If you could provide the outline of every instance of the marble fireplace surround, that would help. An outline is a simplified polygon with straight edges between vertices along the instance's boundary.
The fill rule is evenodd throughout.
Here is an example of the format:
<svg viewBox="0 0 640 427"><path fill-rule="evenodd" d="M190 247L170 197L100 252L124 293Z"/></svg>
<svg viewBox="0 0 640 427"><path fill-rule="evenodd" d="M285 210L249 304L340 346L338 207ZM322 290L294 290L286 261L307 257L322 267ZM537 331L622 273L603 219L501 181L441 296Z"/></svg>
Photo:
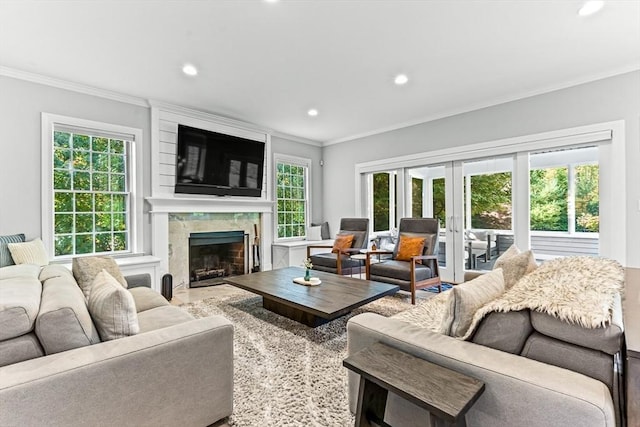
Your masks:
<svg viewBox="0 0 640 427"><path fill-rule="evenodd" d="M260 223L260 213L175 213L169 215L169 269L173 276L174 287L189 287L189 237L191 233L222 231L242 231L249 236L249 245L255 240L254 225ZM249 247L249 269L252 265L251 252Z"/></svg>
<svg viewBox="0 0 640 427"><path fill-rule="evenodd" d="M254 225L257 225L260 240L261 270L271 270L271 245L273 238L273 202L260 199L206 198L148 197L147 201L151 206L151 215L153 239L153 253L161 259L161 268L162 274L167 272L173 274L173 288L188 287L189 282L188 261L188 235L193 232L226 231L242 231L249 235L249 244L253 243L255 238Z"/></svg>

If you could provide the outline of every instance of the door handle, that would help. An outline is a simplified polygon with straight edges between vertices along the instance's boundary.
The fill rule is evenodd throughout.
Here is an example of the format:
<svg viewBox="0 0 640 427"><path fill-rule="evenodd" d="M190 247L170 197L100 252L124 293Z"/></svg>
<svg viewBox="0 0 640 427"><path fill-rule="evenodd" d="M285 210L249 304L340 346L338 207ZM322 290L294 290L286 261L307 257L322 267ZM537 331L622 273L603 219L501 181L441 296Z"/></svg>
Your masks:
<svg viewBox="0 0 640 427"><path fill-rule="evenodd" d="M455 217L451 216L449 218L449 227L448 225L449 232L453 232L453 224L454 218Z"/></svg>

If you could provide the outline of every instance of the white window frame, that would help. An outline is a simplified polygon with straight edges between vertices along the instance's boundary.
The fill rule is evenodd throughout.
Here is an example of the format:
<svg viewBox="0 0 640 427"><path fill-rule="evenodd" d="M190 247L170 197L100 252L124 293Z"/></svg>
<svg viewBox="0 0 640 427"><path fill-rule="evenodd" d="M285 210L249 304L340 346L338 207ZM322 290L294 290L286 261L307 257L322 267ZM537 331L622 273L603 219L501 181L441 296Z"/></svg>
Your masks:
<svg viewBox="0 0 640 427"><path fill-rule="evenodd" d="M513 206L529 207L529 152L564 147L570 148L597 144L600 187L600 230L599 235L600 255L614 259L626 266L626 244L627 238L624 226L618 226L626 223L625 140L625 124L623 120L619 120L504 139L473 144L357 164L354 171L355 181L356 217L367 213L367 187L363 185L363 177L368 173L421 166L437 165L451 161L456 162L509 155L514 155L513 194ZM516 242L523 249L530 247L531 233L527 209L522 216L514 219L513 229ZM404 205L399 203L399 217L405 216ZM453 228L460 225L461 218L454 218ZM452 218L447 218L448 224Z"/></svg>
<svg viewBox="0 0 640 427"><path fill-rule="evenodd" d="M306 231L310 224L311 202L311 196L310 192L312 171L311 172L312 163L311 159L279 153L274 153L273 156L272 192L274 201L273 230L274 238L274 242L301 241L306 239ZM284 163L304 167L306 172L305 177L305 235L301 236L278 238L278 208L277 203L278 199L277 192L277 180L278 174L277 163Z"/></svg>
<svg viewBox="0 0 640 427"><path fill-rule="evenodd" d="M122 135L131 135L133 138L127 138L131 144L127 166L127 175L129 180L130 204L128 212L129 218L129 250L115 254L113 256L124 256L142 253L142 244L143 240L141 222L143 213L142 193L142 178L143 174L142 155L143 133L142 129L42 112L41 118L42 129L41 127L42 155L41 161L42 179L41 195L42 207L42 240L49 256L52 260L64 262L78 256L89 256L93 254L55 256L54 231L53 177L53 145L52 140L55 125L59 125L77 128L86 128L89 132L93 130Z"/></svg>

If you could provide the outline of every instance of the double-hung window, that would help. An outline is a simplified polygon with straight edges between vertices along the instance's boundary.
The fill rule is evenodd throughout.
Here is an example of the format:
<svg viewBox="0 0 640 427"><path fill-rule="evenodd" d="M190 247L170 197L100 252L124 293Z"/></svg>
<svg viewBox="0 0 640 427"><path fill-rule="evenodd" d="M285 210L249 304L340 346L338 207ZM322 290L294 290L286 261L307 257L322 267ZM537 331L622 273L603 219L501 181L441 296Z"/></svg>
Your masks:
<svg viewBox="0 0 640 427"><path fill-rule="evenodd" d="M135 204L135 146L141 137L141 131L137 129L65 117L43 114L43 198L44 214L43 235L51 256L60 258L92 254L114 254L135 252L136 215Z"/></svg>
<svg viewBox="0 0 640 427"><path fill-rule="evenodd" d="M301 158L275 154L274 157L276 174L275 175L275 189L277 206L276 223L276 239L299 239L305 237L309 214L309 178L310 160Z"/></svg>

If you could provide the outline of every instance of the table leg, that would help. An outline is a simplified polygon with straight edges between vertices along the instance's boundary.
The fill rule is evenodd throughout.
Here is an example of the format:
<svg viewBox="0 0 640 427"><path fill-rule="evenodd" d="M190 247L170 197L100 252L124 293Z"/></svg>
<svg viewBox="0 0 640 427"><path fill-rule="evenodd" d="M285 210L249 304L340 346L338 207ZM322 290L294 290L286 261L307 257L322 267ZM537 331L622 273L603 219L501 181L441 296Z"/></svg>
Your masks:
<svg viewBox="0 0 640 427"><path fill-rule="evenodd" d="M355 427L372 427L371 421L375 422L379 425L386 425L383 423L388 391L374 383L361 377L360 381L358 398L356 414Z"/></svg>

